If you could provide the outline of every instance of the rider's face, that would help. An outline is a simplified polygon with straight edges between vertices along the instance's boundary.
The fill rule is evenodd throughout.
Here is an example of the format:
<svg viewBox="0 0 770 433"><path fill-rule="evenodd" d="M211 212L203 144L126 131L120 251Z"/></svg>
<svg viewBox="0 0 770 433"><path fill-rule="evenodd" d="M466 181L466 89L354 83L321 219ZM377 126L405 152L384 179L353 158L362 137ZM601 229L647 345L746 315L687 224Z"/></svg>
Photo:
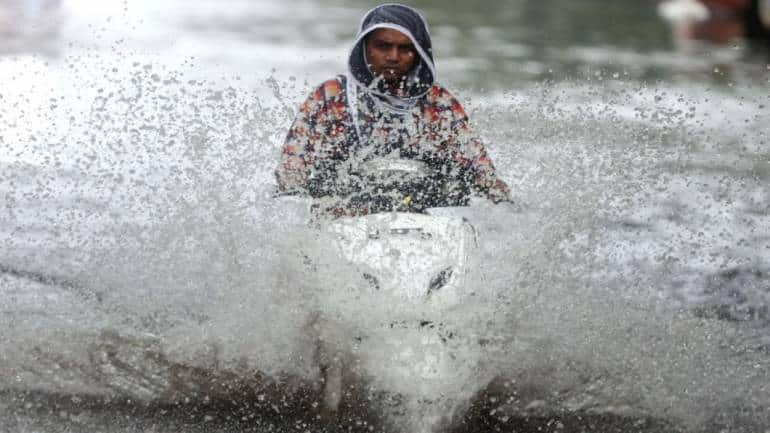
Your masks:
<svg viewBox="0 0 770 433"><path fill-rule="evenodd" d="M390 29L377 29L367 37L366 48L367 60L371 70L376 76L381 76L386 82L393 83L402 80L415 65L417 54L414 46L410 38L404 34L396 30Z"/></svg>

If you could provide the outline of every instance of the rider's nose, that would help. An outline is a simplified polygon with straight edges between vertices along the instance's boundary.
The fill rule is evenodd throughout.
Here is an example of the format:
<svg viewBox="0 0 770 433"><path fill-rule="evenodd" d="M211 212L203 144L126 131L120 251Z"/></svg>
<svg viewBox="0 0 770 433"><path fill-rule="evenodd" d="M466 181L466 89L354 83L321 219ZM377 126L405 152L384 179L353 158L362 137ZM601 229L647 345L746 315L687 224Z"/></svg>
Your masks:
<svg viewBox="0 0 770 433"><path fill-rule="evenodd" d="M386 56L386 60L390 62L397 62L398 60L398 52L397 48L392 48L387 51Z"/></svg>

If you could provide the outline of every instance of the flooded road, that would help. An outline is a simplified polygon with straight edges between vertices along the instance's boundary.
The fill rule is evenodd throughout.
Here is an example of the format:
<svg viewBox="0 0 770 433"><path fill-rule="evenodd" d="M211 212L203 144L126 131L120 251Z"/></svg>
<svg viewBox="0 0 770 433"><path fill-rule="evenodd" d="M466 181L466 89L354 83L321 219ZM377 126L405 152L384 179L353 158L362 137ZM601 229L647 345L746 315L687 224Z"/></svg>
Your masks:
<svg viewBox="0 0 770 433"><path fill-rule="evenodd" d="M262 1L0 1L0 398L0 431L96 431L316 431L379 426L401 407L386 393L443 393L390 378L387 356L376 339L358 341L368 376L355 380L345 419L329 422L318 413L319 370L306 324L339 280L294 272L309 235L302 212L275 200L273 172L285 133L300 100L319 82L342 71L358 20L375 2L317 0L282 3ZM457 378L446 385L472 396L458 401L455 430L760 432L770 424L770 333L770 67L764 53L750 50L741 40L727 46L696 45L683 53L651 1L520 1L484 3L421 1L433 34L439 79L461 98L498 168L524 210L516 214L481 202L466 215L480 233L482 280L468 288L480 295L455 315L464 342L455 347ZM361 303L340 304L340 311L357 318ZM360 334L344 332L334 337L350 345Z"/></svg>

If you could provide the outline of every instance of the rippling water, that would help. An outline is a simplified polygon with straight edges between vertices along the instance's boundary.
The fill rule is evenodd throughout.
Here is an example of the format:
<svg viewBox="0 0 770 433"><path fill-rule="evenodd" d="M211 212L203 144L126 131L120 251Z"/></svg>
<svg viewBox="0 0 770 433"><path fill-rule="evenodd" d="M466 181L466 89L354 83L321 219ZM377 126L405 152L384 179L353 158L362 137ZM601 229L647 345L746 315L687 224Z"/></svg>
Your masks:
<svg viewBox="0 0 770 433"><path fill-rule="evenodd" d="M475 300L445 319L458 333L451 363L457 374L439 385L398 380L386 342L409 337L388 333L361 339L360 323L378 311L365 311L366 298L328 306L344 275L306 273L294 251L308 246L303 207L273 200L272 170L293 111L312 85L343 69L349 41L360 16L374 3L345 1L257 2L171 2L7 1L0 2L3 40L0 44L0 291L0 429L10 431L281 431L380 427L390 417L420 417L384 395L455 396L457 431L509 430L524 431L762 431L769 425L770 237L769 68L762 56L736 45L677 52L651 2L550 1L540 2L418 2L432 24L440 77L466 102L473 122L524 210L517 213L478 202L466 215L478 229L483 259ZM320 335L346 352L357 352L362 371L344 402L339 427L321 416L318 355L314 340ZM308 328L318 313L335 309L352 318L347 326Z"/></svg>

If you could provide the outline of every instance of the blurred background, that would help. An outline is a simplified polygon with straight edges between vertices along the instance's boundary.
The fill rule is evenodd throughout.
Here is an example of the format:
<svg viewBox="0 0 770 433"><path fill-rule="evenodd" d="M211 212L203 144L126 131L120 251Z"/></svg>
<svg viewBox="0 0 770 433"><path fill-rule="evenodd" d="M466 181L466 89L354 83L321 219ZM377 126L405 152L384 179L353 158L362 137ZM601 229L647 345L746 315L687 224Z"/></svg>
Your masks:
<svg viewBox="0 0 770 433"><path fill-rule="evenodd" d="M768 63L768 0L580 0L486 0L482 2L421 0L406 2L424 11L431 25L440 78L450 84L479 88L507 88L514 83L530 80L564 80L604 74L643 80L694 80L727 84L734 81L762 79ZM0 55L8 60L31 55L56 63L85 50L156 56L176 62L189 59L207 74L227 73L247 78L274 72L279 76L299 76L315 82L344 69L347 49L362 14L378 2L346 0L301 0L287 3L262 0L185 1L107 0L0 0ZM3 68L13 67L6 61Z"/></svg>

